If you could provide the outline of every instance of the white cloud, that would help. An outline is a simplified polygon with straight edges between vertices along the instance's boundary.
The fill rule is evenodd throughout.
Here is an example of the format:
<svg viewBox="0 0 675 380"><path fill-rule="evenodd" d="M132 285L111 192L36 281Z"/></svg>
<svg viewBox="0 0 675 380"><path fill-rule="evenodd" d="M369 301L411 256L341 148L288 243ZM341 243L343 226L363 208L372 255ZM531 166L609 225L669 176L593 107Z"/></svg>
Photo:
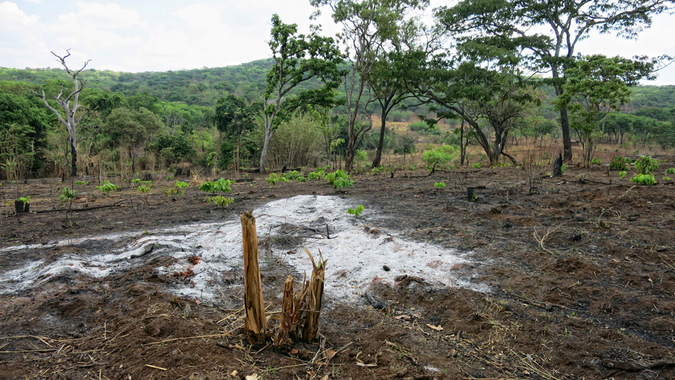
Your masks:
<svg viewBox="0 0 675 380"><path fill-rule="evenodd" d="M21 10L19 8L17 4L9 1L0 2L0 29L13 30L18 27L22 29L29 26L35 26L39 21L39 17L35 16L30 16Z"/></svg>

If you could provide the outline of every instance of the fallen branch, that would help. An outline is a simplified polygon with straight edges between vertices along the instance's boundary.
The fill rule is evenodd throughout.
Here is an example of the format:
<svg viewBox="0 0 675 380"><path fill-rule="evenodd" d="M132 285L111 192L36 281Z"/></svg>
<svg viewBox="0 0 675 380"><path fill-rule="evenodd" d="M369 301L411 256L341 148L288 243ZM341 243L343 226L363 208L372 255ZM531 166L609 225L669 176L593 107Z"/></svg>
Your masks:
<svg viewBox="0 0 675 380"><path fill-rule="evenodd" d="M121 203L123 203L123 199L113 204L97 206L84 208L74 209L64 209L42 210L38 210L34 212L37 214L45 213L60 212L79 212L90 211L100 209L116 207L122 207Z"/></svg>

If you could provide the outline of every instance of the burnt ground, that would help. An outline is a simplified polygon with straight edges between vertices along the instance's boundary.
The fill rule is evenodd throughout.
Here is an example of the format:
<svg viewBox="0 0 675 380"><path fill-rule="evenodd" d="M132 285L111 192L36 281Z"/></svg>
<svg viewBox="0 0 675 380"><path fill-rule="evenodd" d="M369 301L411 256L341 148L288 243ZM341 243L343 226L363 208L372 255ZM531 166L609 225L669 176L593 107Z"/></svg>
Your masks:
<svg viewBox="0 0 675 380"><path fill-rule="evenodd" d="M392 287L375 283L368 290L383 308L375 308L364 298L362 304L332 304L322 314L319 340L312 344L299 343L290 349L276 350L268 345L250 345L242 334L241 292L230 293L231 304L214 304L178 298L167 291L175 282L191 280L157 274L158 258L125 272L102 278L58 276L30 290L0 295L0 379L229 379L250 378L279 379L382 379L531 378L536 379L617 378L658 379L675 378L675 190L672 181L652 186L636 186L601 167L587 169L571 168L560 178L548 178L537 171L531 179L525 170L508 167L443 171L434 173L399 171L392 175L357 174L355 185L338 195L360 201L367 211L387 215L385 226L410 238L473 253L474 264L452 268L490 286L491 292L483 293L460 288L434 289L422 278L408 278ZM191 187L184 196L167 197L160 188L173 182L155 178L154 191L146 196L129 189L105 196L96 191L93 183L80 187L81 194L68 214L57 199L63 184L56 180L31 180L27 185L4 182L0 190L5 200L31 195L31 213L16 217L12 207L3 207L0 222L0 245L41 244L55 240L237 218L239 213L269 201L301 194L336 194L329 184L317 181L280 183L270 190L263 177L251 175L253 182L233 184L234 203L224 210L204 202L204 194ZM69 251L98 253L102 248L94 239L76 244L17 252L0 251L0 271L10 270L28 259L52 260ZM280 309L280 293L287 268L263 265L264 293L272 314ZM475 190L479 200L469 203L466 193L469 186L486 186ZM232 283L243 283L242 273L229 273ZM433 187L440 180L448 184L443 190ZM672 158L662 168L675 166ZM537 190L531 195L530 179Z"/></svg>

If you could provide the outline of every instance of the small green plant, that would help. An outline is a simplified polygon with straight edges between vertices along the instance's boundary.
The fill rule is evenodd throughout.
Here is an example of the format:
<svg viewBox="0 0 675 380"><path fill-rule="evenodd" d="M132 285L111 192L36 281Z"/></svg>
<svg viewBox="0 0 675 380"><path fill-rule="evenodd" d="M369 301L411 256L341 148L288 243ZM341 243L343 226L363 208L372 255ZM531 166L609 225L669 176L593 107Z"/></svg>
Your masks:
<svg viewBox="0 0 675 380"><path fill-rule="evenodd" d="M623 179L626 177L627 173L626 171L620 171L619 174L620 178Z"/></svg>
<svg viewBox="0 0 675 380"><path fill-rule="evenodd" d="M431 170L438 166L444 166L449 164L459 156L459 150L457 146L453 145L443 145L433 149L429 150L425 150L421 158L424 163L427 170Z"/></svg>
<svg viewBox="0 0 675 380"><path fill-rule="evenodd" d="M358 217L363 213L364 209L364 206L362 205L360 205L355 208L350 208L347 210L347 214L350 214L356 216L354 217Z"/></svg>
<svg viewBox="0 0 675 380"><path fill-rule="evenodd" d="M670 181L671 179L670 177L666 176L665 175L662 179L664 180L662 181Z"/></svg>
<svg viewBox="0 0 675 380"><path fill-rule="evenodd" d="M30 203L30 196L23 196L18 199L21 201L25 204Z"/></svg>
<svg viewBox="0 0 675 380"><path fill-rule="evenodd" d="M658 168L658 162L650 156L642 156L637 160L635 162L635 166L639 173L635 177L631 178L631 182L646 185L653 185L657 183L653 174Z"/></svg>
<svg viewBox="0 0 675 380"><path fill-rule="evenodd" d="M133 184L137 184L141 182L141 179L140 178L136 178L131 181Z"/></svg>
<svg viewBox="0 0 675 380"><path fill-rule="evenodd" d="M445 182L438 182L434 183L434 186L438 189L442 189L446 187L446 186Z"/></svg>
<svg viewBox="0 0 675 380"><path fill-rule="evenodd" d="M61 192L58 198L61 204L65 204L67 202L71 202L75 199L77 195L77 191L73 190L72 190L68 187L64 187Z"/></svg>
<svg viewBox="0 0 675 380"><path fill-rule="evenodd" d="M477 169L480 168L481 168L481 163L476 163L472 165L472 167Z"/></svg>
<svg viewBox="0 0 675 380"><path fill-rule="evenodd" d="M211 192L231 192L232 190L230 186L233 182L230 180L226 180L221 178L214 182L207 181L202 184L199 188L200 191Z"/></svg>
<svg viewBox="0 0 675 380"><path fill-rule="evenodd" d="M294 170L282 174L283 177L288 180L296 180L303 175L302 174L302 173L296 170Z"/></svg>
<svg viewBox="0 0 675 380"><path fill-rule="evenodd" d="M665 174L675 174L675 167L671 167L671 168L666 169Z"/></svg>
<svg viewBox="0 0 675 380"><path fill-rule="evenodd" d="M563 164L561 167L561 174L564 174L566 171L566 164Z"/></svg>
<svg viewBox="0 0 675 380"><path fill-rule="evenodd" d="M140 185L135 189L139 192L143 193L147 193L151 191L152 187L151 185L147 185L143 184L145 185Z"/></svg>
<svg viewBox="0 0 675 380"><path fill-rule="evenodd" d="M624 171L628 170L628 166L626 161L627 160L620 156L615 156L612 160L609 165L610 170L615 170Z"/></svg>
<svg viewBox="0 0 675 380"><path fill-rule="evenodd" d="M363 162L367 160L367 152L363 150L359 149L356 149L354 155L354 160L357 162Z"/></svg>
<svg viewBox="0 0 675 380"><path fill-rule="evenodd" d="M306 182L307 180L307 178L303 176L301 176L296 179L299 182Z"/></svg>
<svg viewBox="0 0 675 380"><path fill-rule="evenodd" d="M284 177L283 175L279 175L275 173L270 173L269 177L266 180L267 183L270 184L270 188L273 188L277 183L282 182L288 182L288 178Z"/></svg>
<svg viewBox="0 0 675 380"><path fill-rule="evenodd" d="M642 174L652 174L659 168L658 161L650 156L642 156L637 160L635 162L635 166L638 171Z"/></svg>
<svg viewBox="0 0 675 380"><path fill-rule="evenodd" d="M187 182L181 181L176 181L175 186L175 188L180 189L185 189L189 188L189 184Z"/></svg>
<svg viewBox="0 0 675 380"><path fill-rule="evenodd" d="M80 181L76 181L75 180L74 185L81 186L88 185L89 183L89 181L82 180Z"/></svg>
<svg viewBox="0 0 675 380"><path fill-rule="evenodd" d="M639 184L648 185L652 185L656 184L656 182L655 177L651 174L639 174L632 178L631 177L631 182Z"/></svg>
<svg viewBox="0 0 675 380"><path fill-rule="evenodd" d="M598 158L596 158L591 161L591 164L596 165L601 165L602 163L602 161Z"/></svg>
<svg viewBox="0 0 675 380"><path fill-rule="evenodd" d="M330 165L325 166L327 167L317 167L315 171L308 173L307 178L309 180L322 180L325 178L326 174L326 170L330 170Z"/></svg>
<svg viewBox="0 0 675 380"><path fill-rule="evenodd" d="M174 176L172 175L170 175L166 177L166 180L169 181L174 179Z"/></svg>
<svg viewBox="0 0 675 380"><path fill-rule="evenodd" d="M114 184L108 180L107 179L104 183L99 186L96 186L96 187L100 192L105 193L112 191L117 191L118 189L118 187Z"/></svg>
<svg viewBox="0 0 675 380"><path fill-rule="evenodd" d="M328 173L325 177L327 181L333 185L334 189L338 190L343 188L350 187L354 184L354 181L352 180L350 175L343 171L338 169L333 173Z"/></svg>
<svg viewBox="0 0 675 380"><path fill-rule="evenodd" d="M212 203L217 206L223 208L227 207L228 206L235 201L234 200L234 199L230 197L231 198L226 198L220 195L216 195L218 196L208 197L204 200L208 203Z"/></svg>

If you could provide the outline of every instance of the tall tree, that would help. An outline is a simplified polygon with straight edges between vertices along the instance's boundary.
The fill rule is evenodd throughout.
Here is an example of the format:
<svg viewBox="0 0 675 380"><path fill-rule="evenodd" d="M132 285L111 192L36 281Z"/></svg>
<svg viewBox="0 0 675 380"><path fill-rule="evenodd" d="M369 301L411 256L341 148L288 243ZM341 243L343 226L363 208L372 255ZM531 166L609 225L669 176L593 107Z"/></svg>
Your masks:
<svg viewBox="0 0 675 380"><path fill-rule="evenodd" d="M573 128L577 133L583 146L583 158L585 166L589 166L597 143L596 134L599 130L599 121L611 110L618 111L622 105L628 102L631 93L629 86L634 86L643 78L651 78L657 60L634 60L617 57L608 58L602 55L594 55L581 58L570 64L567 70L567 81L563 86L563 94L556 99L556 107L569 109L572 114Z"/></svg>
<svg viewBox="0 0 675 380"><path fill-rule="evenodd" d="M118 144L120 151L121 169L124 169L124 156L122 152L123 148L126 148L130 162L132 173L136 172L135 160L138 155L138 151L145 148L149 138L155 133L163 128L163 124L157 115L141 106L141 109L135 110L124 108L115 108L106 119L104 127L104 132L111 137L111 142Z"/></svg>
<svg viewBox="0 0 675 380"><path fill-rule="evenodd" d="M251 107L247 106L243 98L229 94L218 100L215 112L215 118L216 128L220 131L225 133L227 140L236 140L235 165L235 170L239 170L239 161L242 135L247 131L253 129L254 125L254 113ZM230 157L221 157L221 162L229 163ZM224 141L223 144L227 144L228 148L232 146L230 141Z"/></svg>
<svg viewBox="0 0 675 380"><path fill-rule="evenodd" d="M57 59L64 68L73 81L73 86L72 91L61 85L61 90L55 98L62 110L60 111L50 105L43 89L39 94L45 104L58 118L66 127L68 132L71 155L71 177L77 177L77 127L81 119L84 114L76 115L80 106L79 101L80 93L84 87L84 82L78 78L79 74L86 68L90 60L87 60L79 70L73 70L68 67L66 60L71 54L69 48L64 56L60 56L53 52L51 52ZM65 91L69 95L64 95Z"/></svg>
<svg viewBox="0 0 675 380"><path fill-rule="evenodd" d="M406 19L406 15L409 10L422 8L428 4L428 0L310 0L311 4L317 8L328 5L333 12L332 16L334 21L342 25L341 37L352 65L349 73L345 78L344 88L347 97L348 125L348 137L345 161L347 172L352 170L355 151L365 135L372 127L372 122L362 123L358 117L364 117L365 107L373 100L365 95L373 71L379 54L384 51L384 46L398 36L399 27Z"/></svg>
<svg viewBox="0 0 675 380"><path fill-rule="evenodd" d="M275 130L282 121L288 120L295 110L309 105L330 106L335 104L335 90L339 85L342 73L338 66L343 62L342 54L336 46L332 38L320 36L315 29L309 35L297 34L297 24L284 24L276 13L272 18L271 38L269 45L273 53L274 65L267 74L266 81L266 89L263 96L264 140L260 160L260 171L264 170L265 161L269 144ZM315 78L324 83L320 88L304 89L291 93L300 85Z"/></svg>
<svg viewBox="0 0 675 380"><path fill-rule="evenodd" d="M652 16L672 8L673 0L467 0L463 0L454 6L439 8L437 14L439 21L453 33L464 33L460 39L476 39L497 45L512 44L519 45L528 55L530 68L548 71L557 96L563 95L567 69L575 55L578 42L588 37L591 32L614 33L622 37L635 38L641 30L651 25ZM560 116L565 160L572 160L572 154L569 119L567 107L560 107Z"/></svg>

